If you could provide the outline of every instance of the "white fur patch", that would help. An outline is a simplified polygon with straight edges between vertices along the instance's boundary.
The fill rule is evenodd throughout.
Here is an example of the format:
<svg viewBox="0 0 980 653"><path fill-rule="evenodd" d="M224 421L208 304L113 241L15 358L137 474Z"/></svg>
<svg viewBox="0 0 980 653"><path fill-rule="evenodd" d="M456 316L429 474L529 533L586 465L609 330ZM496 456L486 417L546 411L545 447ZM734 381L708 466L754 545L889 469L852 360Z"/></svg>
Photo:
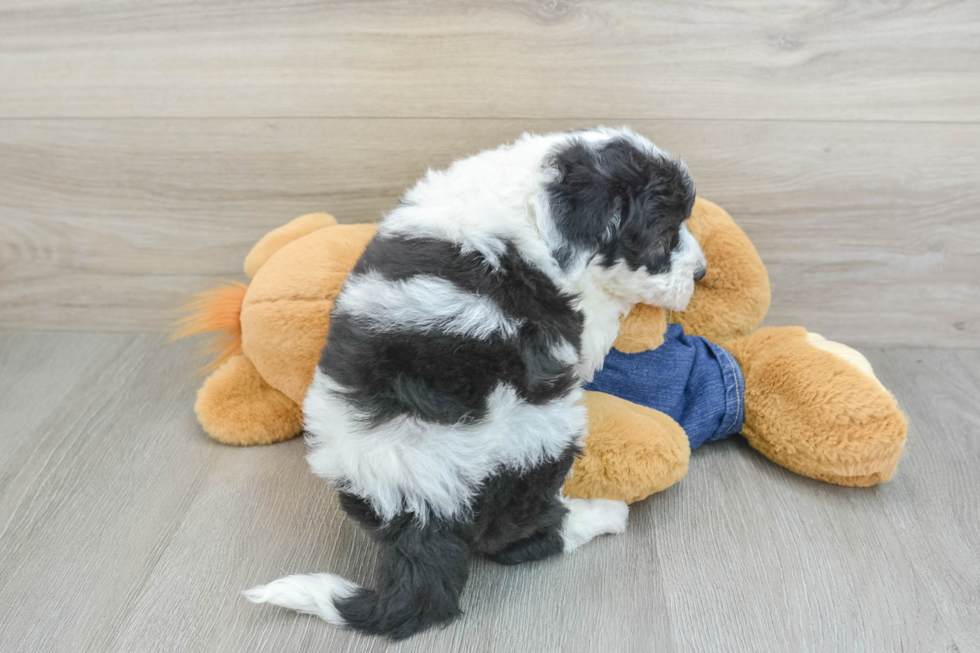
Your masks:
<svg viewBox="0 0 980 653"><path fill-rule="evenodd" d="M705 258L698 242L690 232L685 224L680 227L680 242L671 255L670 269L666 272L652 275L642 266L636 270L631 270L624 260L608 268L604 267L595 259L589 266L587 272L595 278L596 285L605 293L623 297L634 303L644 303L677 311L685 310L694 291L695 286L694 275L697 270L705 266Z"/></svg>
<svg viewBox="0 0 980 653"><path fill-rule="evenodd" d="M621 318L627 314L636 303L644 303L679 311L685 310L695 289L694 273L705 265L705 259L700 246L686 225L680 227L680 242L671 255L671 268L665 273L652 275L642 266L634 271L623 261L607 268L595 259L587 267L585 273L575 282L575 292L580 298L579 307L585 316L581 360L577 370L585 382L591 381L595 372L600 369L619 332Z"/></svg>
<svg viewBox="0 0 980 653"><path fill-rule="evenodd" d="M306 458L314 472L367 501L382 519L390 519L403 510L411 511L423 520L428 506L438 516L449 518L465 516L482 481L498 468L527 470L549 459L555 459L572 443L582 444L586 427L586 410L581 401L584 393L578 387L565 396L543 405L531 405L521 400L510 385L499 384L489 397L486 417L480 422L467 425L438 425L405 416L397 417L379 427L370 428L336 392L339 388L334 381L317 369L303 406L310 450Z"/></svg>
<svg viewBox="0 0 980 653"><path fill-rule="evenodd" d="M358 585L332 574L318 573L307 575L293 575L284 577L265 585L257 586L243 592L244 596L254 603L269 603L294 610L298 612L317 616L332 624L342 626L347 625L336 609L335 603L350 596L358 589Z"/></svg>
<svg viewBox="0 0 980 653"><path fill-rule="evenodd" d="M550 349L550 354L557 360L568 365L573 365L579 362L579 355L571 344L567 340L561 339Z"/></svg>
<svg viewBox="0 0 980 653"><path fill-rule="evenodd" d="M542 165L551 148L571 137L566 132L544 135L525 134L515 142L456 161L444 170L429 170L424 178L406 193L401 204L388 214L379 226L379 234L443 239L457 244L463 252L479 252L494 266L511 241L526 259L536 265L562 288L565 280L551 253L550 244L540 233L539 224L547 221L548 202L545 189L549 171Z"/></svg>
<svg viewBox="0 0 980 653"><path fill-rule="evenodd" d="M463 290L448 280L428 275L418 275L405 280L391 281L374 271L348 278L337 300L335 311L353 316L367 328L378 332L409 330L415 333L437 332L485 339L497 331L509 336L516 333L522 321L507 317L492 300Z"/></svg>
<svg viewBox="0 0 980 653"><path fill-rule="evenodd" d="M619 333L621 317L627 314L632 309L634 302L619 296L610 294L597 285L593 274L587 273L579 279L576 290L580 298L579 307L585 317L581 349L581 356L576 371L585 382L591 382L595 372L602 368L605 358Z"/></svg>
<svg viewBox="0 0 980 653"><path fill-rule="evenodd" d="M564 552L571 552L600 534L615 534L624 532L627 524L629 509L626 502L603 499L587 499L563 498L569 510L565 517L561 532L564 543Z"/></svg>

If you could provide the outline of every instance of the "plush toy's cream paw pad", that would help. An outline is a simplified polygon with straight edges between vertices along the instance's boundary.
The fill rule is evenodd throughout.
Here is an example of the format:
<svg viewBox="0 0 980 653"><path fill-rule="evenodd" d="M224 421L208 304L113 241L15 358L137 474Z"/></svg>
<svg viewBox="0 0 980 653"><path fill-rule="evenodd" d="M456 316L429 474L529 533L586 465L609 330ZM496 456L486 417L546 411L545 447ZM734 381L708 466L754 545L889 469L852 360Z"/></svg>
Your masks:
<svg viewBox="0 0 980 653"><path fill-rule="evenodd" d="M848 346L838 342L828 340L819 334L812 332L807 332L806 337L808 343L812 346L832 354L848 362L860 371L876 381L881 385L875 374L869 361L858 351Z"/></svg>
<svg viewBox="0 0 980 653"><path fill-rule="evenodd" d="M246 356L240 355L227 361L206 379L198 394L194 409L203 428L211 437L225 444L240 445L269 444L294 437L302 431L303 417L301 407L277 390L267 384Z"/></svg>
<svg viewBox="0 0 980 653"><path fill-rule="evenodd" d="M571 499L565 499L568 510L562 529L565 553L576 549L600 534L615 534L624 532L627 524L629 508L625 502L602 499Z"/></svg>

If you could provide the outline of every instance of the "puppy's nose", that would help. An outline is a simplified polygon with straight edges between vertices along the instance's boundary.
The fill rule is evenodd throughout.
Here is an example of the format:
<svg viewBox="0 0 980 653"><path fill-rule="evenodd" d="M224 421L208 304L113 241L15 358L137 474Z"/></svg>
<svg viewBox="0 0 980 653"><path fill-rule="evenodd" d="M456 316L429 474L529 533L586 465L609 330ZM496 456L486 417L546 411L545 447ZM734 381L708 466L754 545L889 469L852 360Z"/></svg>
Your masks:
<svg viewBox="0 0 980 653"><path fill-rule="evenodd" d="M706 266L701 266L695 271L694 276L694 281L699 282L705 277L706 273Z"/></svg>

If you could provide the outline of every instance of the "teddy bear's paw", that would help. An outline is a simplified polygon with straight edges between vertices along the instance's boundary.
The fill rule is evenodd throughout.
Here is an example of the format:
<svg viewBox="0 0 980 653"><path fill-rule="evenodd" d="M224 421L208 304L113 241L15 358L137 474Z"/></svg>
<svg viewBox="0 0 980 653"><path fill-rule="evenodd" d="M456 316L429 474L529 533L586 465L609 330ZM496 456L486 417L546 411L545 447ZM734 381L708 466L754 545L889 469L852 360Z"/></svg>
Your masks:
<svg viewBox="0 0 980 653"><path fill-rule="evenodd" d="M225 444L243 446L274 443L294 437L302 431L303 416L301 407L267 383L246 356L240 355L228 360L209 376L200 390L194 408L200 423L207 434L216 440Z"/></svg>
<svg viewBox="0 0 980 653"><path fill-rule="evenodd" d="M571 552L600 534L616 534L624 532L627 524L629 509L625 502L605 499L582 499L566 498L564 500L569 510L563 523L562 532L565 552Z"/></svg>

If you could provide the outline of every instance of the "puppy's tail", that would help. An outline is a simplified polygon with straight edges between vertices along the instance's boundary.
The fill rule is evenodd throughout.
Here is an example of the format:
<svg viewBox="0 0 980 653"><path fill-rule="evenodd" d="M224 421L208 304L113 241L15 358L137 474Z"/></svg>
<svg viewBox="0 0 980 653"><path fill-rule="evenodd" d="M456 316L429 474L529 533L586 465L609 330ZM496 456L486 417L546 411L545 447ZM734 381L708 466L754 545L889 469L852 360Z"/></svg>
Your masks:
<svg viewBox="0 0 980 653"><path fill-rule="evenodd" d="M392 541L388 541L379 570L378 589L365 589L332 574L317 574L288 576L244 592L245 597L256 603L270 603L321 617L330 623L396 639L408 637L433 625L448 622L460 614L459 597L468 576L468 546L453 530L431 523L422 526L412 525Z"/></svg>

